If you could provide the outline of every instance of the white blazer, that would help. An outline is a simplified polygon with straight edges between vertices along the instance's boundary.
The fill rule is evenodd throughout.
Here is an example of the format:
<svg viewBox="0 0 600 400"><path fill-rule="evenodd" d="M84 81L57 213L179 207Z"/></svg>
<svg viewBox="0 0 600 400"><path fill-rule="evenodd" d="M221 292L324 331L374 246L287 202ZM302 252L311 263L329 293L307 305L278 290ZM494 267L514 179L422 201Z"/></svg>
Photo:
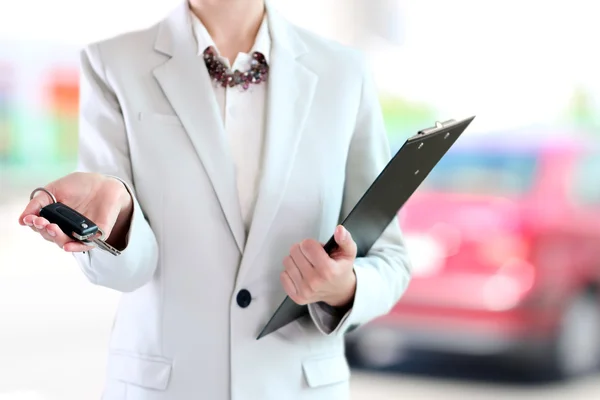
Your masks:
<svg viewBox="0 0 600 400"><path fill-rule="evenodd" d="M96 249L75 256L90 282L123 292L111 336L104 400L234 400L349 399L349 372L344 352L344 333L385 313L397 302L409 282L409 265L396 220L366 256L356 260L357 289L352 311L331 334L323 334L309 315L260 340L255 338L285 296L279 278L284 258L293 244L309 237L325 242L389 160L390 154L376 92L362 56L358 52L329 41L290 24L268 4L267 9L273 43L268 91L265 167L251 229L246 239L237 197L234 168L206 68L197 51L185 1L164 20L150 28L89 45L82 52L80 151L80 169L115 176L125 181L136 199L127 247L118 258ZM243 309L235 300L241 288L251 292L251 303Z"/></svg>

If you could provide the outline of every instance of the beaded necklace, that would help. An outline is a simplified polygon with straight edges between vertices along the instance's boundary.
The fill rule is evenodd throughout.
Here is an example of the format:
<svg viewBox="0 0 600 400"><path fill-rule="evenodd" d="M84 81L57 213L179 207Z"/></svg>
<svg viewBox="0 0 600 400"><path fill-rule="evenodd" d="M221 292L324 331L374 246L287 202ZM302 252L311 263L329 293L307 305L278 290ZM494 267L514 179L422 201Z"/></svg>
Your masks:
<svg viewBox="0 0 600 400"><path fill-rule="evenodd" d="M269 67L263 54L259 52L253 52L250 69L244 72L238 70L232 71L226 66L224 62L220 60L214 47L210 46L203 52L204 60L210 76L219 85L223 87L230 87L241 86L244 91L248 89L251 84L259 84L266 81L268 75Z"/></svg>

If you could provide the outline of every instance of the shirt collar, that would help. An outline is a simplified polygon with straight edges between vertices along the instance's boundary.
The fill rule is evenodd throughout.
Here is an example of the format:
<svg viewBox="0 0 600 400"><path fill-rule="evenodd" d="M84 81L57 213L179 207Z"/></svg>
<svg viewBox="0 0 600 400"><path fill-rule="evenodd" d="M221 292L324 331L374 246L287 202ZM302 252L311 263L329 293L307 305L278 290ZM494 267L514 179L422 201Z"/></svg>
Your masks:
<svg viewBox="0 0 600 400"><path fill-rule="evenodd" d="M219 55L219 51L217 47L209 33L198 17L190 10L193 31L198 47L198 55L202 55L206 49L211 46L214 47ZM271 39L268 24L268 19L266 14L265 14L254 43L250 53L257 52L263 54L268 64L270 61Z"/></svg>

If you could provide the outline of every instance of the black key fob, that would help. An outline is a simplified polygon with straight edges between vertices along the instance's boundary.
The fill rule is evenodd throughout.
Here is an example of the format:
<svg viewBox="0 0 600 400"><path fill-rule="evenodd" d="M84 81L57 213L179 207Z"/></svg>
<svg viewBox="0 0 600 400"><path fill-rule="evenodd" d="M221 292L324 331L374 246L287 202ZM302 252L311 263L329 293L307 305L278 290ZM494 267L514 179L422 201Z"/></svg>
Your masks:
<svg viewBox="0 0 600 400"><path fill-rule="evenodd" d="M56 202L48 205L41 209L40 216L46 219L51 223L58 225L61 230L67 235L73 239L82 241L93 237L98 231L98 226L93 222L76 211L69 207L59 202Z"/></svg>

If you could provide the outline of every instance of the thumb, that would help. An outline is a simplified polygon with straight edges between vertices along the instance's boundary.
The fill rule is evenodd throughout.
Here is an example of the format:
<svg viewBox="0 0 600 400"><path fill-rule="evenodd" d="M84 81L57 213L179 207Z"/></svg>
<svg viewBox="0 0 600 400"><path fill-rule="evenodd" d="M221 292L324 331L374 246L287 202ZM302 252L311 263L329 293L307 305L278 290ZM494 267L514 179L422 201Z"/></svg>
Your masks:
<svg viewBox="0 0 600 400"><path fill-rule="evenodd" d="M356 256L357 248L356 244L352 238L351 234L346 228L339 224L334 234L335 241L338 245L341 256L353 258Z"/></svg>
<svg viewBox="0 0 600 400"><path fill-rule="evenodd" d="M42 208L52 203L53 203L53 199L46 193L40 190L30 201L27 205L24 210L19 217L19 222L22 226L26 224L22 221L26 216L31 215L39 216L39 213ZM52 193L52 189L46 188L48 190Z"/></svg>

